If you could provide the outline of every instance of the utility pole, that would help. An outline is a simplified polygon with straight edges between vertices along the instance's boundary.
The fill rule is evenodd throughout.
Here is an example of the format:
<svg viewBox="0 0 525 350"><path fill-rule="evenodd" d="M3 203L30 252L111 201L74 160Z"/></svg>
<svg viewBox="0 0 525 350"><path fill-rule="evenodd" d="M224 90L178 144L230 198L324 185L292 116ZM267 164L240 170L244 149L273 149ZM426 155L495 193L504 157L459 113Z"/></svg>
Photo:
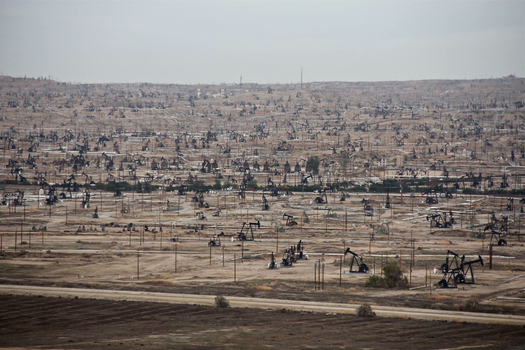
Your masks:
<svg viewBox="0 0 525 350"><path fill-rule="evenodd" d="M174 263L175 273L177 273L177 254L178 246L176 243L174 246Z"/></svg>
<svg viewBox="0 0 525 350"><path fill-rule="evenodd" d="M314 265L314 290L317 290L317 261Z"/></svg>
<svg viewBox="0 0 525 350"><path fill-rule="evenodd" d="M343 265L342 257L340 257L340 274L339 285L341 288L342 284L342 263Z"/></svg>
<svg viewBox="0 0 525 350"><path fill-rule="evenodd" d="M324 290L324 275L325 265L323 262L322 267L322 288L320 289Z"/></svg>
<svg viewBox="0 0 525 350"><path fill-rule="evenodd" d="M139 256L140 258L139 250L137 250L137 280L139 280Z"/></svg>
<svg viewBox="0 0 525 350"><path fill-rule="evenodd" d="M236 283L236 255L234 252L234 283Z"/></svg>
<svg viewBox="0 0 525 350"><path fill-rule="evenodd" d="M319 260L318 267L318 288L320 291L321 287L321 260Z"/></svg>
<svg viewBox="0 0 525 350"><path fill-rule="evenodd" d="M276 225L276 251L278 254L279 250L279 240L278 229Z"/></svg>

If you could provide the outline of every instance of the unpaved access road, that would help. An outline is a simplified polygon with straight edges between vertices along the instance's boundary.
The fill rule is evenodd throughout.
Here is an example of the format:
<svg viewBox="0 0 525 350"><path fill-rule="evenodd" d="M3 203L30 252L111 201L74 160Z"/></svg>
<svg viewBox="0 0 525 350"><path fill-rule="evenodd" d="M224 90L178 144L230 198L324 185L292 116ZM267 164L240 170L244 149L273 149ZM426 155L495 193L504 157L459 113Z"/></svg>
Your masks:
<svg viewBox="0 0 525 350"><path fill-rule="evenodd" d="M215 296L190 294L162 293L131 291L49 287L14 285L0 285L0 293L5 294L25 295L53 297L82 298L167 303L172 304L214 306ZM494 324L525 326L525 316L451 311L379 306L373 306L373 311L380 317L406 318L433 321L443 321ZM340 314L357 314L358 304L347 304L273 299L234 297L229 297L230 306L236 308L253 308L275 310L288 310L308 312L318 312Z"/></svg>

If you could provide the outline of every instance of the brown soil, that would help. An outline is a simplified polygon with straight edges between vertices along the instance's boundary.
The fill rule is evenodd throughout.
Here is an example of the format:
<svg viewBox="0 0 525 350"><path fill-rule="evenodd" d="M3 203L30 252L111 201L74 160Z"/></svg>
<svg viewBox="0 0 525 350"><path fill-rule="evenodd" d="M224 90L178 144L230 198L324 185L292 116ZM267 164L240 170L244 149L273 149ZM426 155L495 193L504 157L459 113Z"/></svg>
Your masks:
<svg viewBox="0 0 525 350"><path fill-rule="evenodd" d="M168 304L12 296L2 295L0 299L0 342L4 348L13 347L23 348L98 349L104 348L131 349L259 349L268 347L275 349L332 349L336 348L369 349L440 349L467 346L472 349L506 349L525 343L525 330L521 327L453 323L377 318L359 318L355 316L292 312L284 310L280 312L249 309L228 309L212 307L173 305Z"/></svg>

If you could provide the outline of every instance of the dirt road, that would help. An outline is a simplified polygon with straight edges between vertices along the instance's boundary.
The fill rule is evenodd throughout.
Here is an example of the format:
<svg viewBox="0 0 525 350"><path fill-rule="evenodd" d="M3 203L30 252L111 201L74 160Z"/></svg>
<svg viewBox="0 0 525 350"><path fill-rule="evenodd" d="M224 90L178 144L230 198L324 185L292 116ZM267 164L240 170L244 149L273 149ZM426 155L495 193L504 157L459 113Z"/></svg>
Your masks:
<svg viewBox="0 0 525 350"><path fill-rule="evenodd" d="M50 297L87 298L110 300L119 300L176 304L214 306L214 296L207 295L122 291L94 289L65 288L15 285L0 285L0 293L5 294L44 296ZM420 309L397 307L373 306L373 311L380 317L406 318L433 321L444 321L495 324L525 326L525 316L478 313ZM317 312L340 314L355 314L359 305L355 304L347 304L271 299L239 297L228 297L231 307L238 308L254 308L274 310L279 310L283 309L296 311Z"/></svg>

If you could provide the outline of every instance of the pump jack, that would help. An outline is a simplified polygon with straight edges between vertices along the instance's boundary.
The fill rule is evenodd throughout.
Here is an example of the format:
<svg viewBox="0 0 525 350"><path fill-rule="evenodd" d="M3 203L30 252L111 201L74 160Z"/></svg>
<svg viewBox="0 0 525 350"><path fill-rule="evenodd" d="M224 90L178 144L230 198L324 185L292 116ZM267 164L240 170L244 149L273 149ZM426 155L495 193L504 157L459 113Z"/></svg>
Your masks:
<svg viewBox="0 0 525 350"><path fill-rule="evenodd" d="M446 262L439 268L444 275L442 280L437 283L442 288L447 288L451 286L457 287L457 284L463 283L464 284L475 284L474 274L472 266L473 264L480 263L482 267L484 265L482 257L478 255L478 259L476 260L465 262L465 255L461 256L449 250L447 253ZM468 274L470 271L470 279L467 281Z"/></svg>
<svg viewBox="0 0 525 350"><path fill-rule="evenodd" d="M454 224L454 220L452 212L450 210L450 217L451 218L447 219L447 215L446 213L440 214L435 214L427 215L427 221L431 220L431 227L442 228L450 228Z"/></svg>
<svg viewBox="0 0 525 350"><path fill-rule="evenodd" d="M291 226L298 225L298 223L292 219L295 218L291 215L289 215L285 213L283 215L283 220L286 216L286 224L287 226Z"/></svg>
<svg viewBox="0 0 525 350"><path fill-rule="evenodd" d="M508 216L503 216L499 220L494 213L492 213L491 220L485 227L484 232L490 231L491 235L491 239L490 244L493 245L493 241L499 246L507 246L507 241L500 237L508 232Z"/></svg>
<svg viewBox="0 0 525 350"><path fill-rule="evenodd" d="M282 260L281 264L285 267L292 267L294 262L296 262L295 254L295 250L294 247L292 247L290 248L285 250Z"/></svg>
<svg viewBox="0 0 525 350"><path fill-rule="evenodd" d="M255 223L251 223L243 222L242 228L241 228L240 232L238 232L237 240L242 241L254 241L253 228L255 226L260 229L260 222L258 221ZM250 233L251 237L247 237L248 233Z"/></svg>
<svg viewBox="0 0 525 350"><path fill-rule="evenodd" d="M324 203L328 203L327 195L325 190L324 189L320 191L320 193L321 195L315 198L315 203L321 204Z"/></svg>
<svg viewBox="0 0 525 350"><path fill-rule="evenodd" d="M305 258L303 259L308 260L308 255L306 255L303 253L304 249L304 244L301 239L297 244L297 248L296 250L297 254L296 259L299 260Z"/></svg>
<svg viewBox="0 0 525 350"><path fill-rule="evenodd" d="M262 198L263 202L263 206L262 210L269 210L269 205L267 200L265 196L263 194Z"/></svg>
<svg viewBox="0 0 525 350"><path fill-rule="evenodd" d="M363 262L363 257L351 251L348 247L344 254L346 255L348 253L352 254L352 260L350 264L350 268L349 272L352 273L368 273L369 269L367 265ZM353 269L354 263L358 269L359 270L355 271Z"/></svg>
<svg viewBox="0 0 525 350"><path fill-rule="evenodd" d="M217 247L221 246L220 236L225 236L224 232L221 232L221 233L217 235L215 234L212 239L208 242L208 246L211 247Z"/></svg>
<svg viewBox="0 0 525 350"><path fill-rule="evenodd" d="M494 245L503 246L507 246L507 241L501 237L503 233L497 231L492 228L488 229L491 231L491 236L490 245ZM493 244L493 240L495 243Z"/></svg>
<svg viewBox="0 0 525 350"><path fill-rule="evenodd" d="M439 202L437 193L425 193L427 196L425 200L425 203L430 204L438 204L438 202ZM435 196L433 197L432 198L432 194Z"/></svg>
<svg viewBox="0 0 525 350"><path fill-rule="evenodd" d="M275 260L274 254L273 251L271 257L271 261L272 262L268 263L268 268L271 269L277 269L278 267L278 265Z"/></svg>
<svg viewBox="0 0 525 350"><path fill-rule="evenodd" d="M369 204L369 200L365 199L362 200L363 206L363 208L365 212L366 217L367 216L373 216L373 212L374 212L373 206Z"/></svg>

